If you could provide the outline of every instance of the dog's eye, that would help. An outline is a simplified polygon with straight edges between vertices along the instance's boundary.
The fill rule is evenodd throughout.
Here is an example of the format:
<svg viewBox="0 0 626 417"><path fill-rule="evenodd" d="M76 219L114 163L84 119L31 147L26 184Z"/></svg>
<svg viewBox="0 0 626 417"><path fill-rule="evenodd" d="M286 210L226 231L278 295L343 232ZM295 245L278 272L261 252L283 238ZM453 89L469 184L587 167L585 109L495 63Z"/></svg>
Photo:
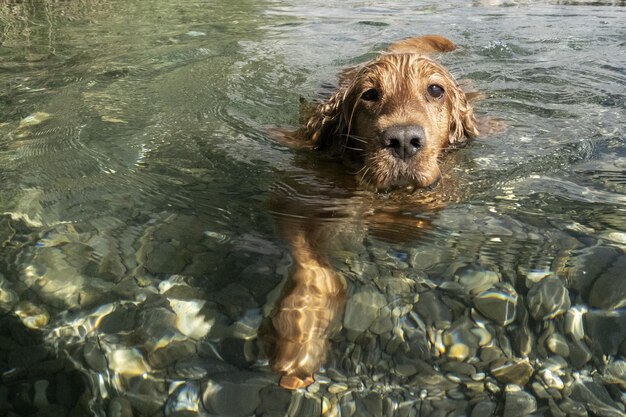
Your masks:
<svg viewBox="0 0 626 417"><path fill-rule="evenodd" d="M434 98L438 98L442 97L444 93L444 89L441 86L434 84L427 86L427 91L430 96Z"/></svg>
<svg viewBox="0 0 626 417"><path fill-rule="evenodd" d="M379 93L377 89L372 88L367 90L361 95L361 99L367 101L378 101L379 99Z"/></svg>

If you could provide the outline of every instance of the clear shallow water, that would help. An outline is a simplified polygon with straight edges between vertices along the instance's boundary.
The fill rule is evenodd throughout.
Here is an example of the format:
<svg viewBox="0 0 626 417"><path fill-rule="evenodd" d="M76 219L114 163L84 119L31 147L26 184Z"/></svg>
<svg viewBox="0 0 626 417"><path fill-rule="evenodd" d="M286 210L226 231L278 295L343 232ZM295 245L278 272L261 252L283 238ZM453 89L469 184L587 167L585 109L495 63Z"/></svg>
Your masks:
<svg viewBox="0 0 626 417"><path fill-rule="evenodd" d="M0 236L0 300L5 322L15 314L50 346L65 352L85 379L85 400L96 415L111 415L116 406L143 415L186 411L216 415L313 415L322 411L335 415L464 415L479 405L500 415L520 406L540 415L576 414L577 405L596 416L624 412L625 290L626 194L624 11L622 2L523 3L373 3L207 2L91 2L0 5ZM266 203L271 189L286 174L306 179L310 173L295 163L294 152L272 142L265 126L296 125L299 97L318 98L342 67L368 58L390 41L422 33L441 33L459 44L459 50L440 59L458 79L470 79L487 98L476 105L478 112L506 120L508 131L458 151L459 175L469 179L466 199L432 216L433 226L409 244L389 244L372 237L338 236L333 264L348 280L347 311L360 311L358 319L347 314L332 341L326 364L313 388L292 393L279 389L260 352L257 331L274 302L289 265L288 250L275 231ZM28 408L16 403L16 386L46 379L59 386L58 372L10 379L6 372L23 367L6 351L0 357L9 402L26 416ZM484 306L495 299L495 306L516 304L515 320L510 323ZM546 369L561 379L562 385L546 377ZM499 359L514 367L500 372ZM558 342L564 340L571 350L565 354ZM495 340L486 344L467 334ZM50 403L62 397L48 391ZM574 330L580 315L582 334Z"/></svg>

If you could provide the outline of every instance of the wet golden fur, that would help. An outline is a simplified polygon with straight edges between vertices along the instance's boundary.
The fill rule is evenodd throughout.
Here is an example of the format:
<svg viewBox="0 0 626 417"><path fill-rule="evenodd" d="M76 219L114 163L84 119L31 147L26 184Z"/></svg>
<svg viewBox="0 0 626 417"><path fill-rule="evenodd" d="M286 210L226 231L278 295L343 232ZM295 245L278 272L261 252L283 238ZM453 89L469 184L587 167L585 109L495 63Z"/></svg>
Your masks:
<svg viewBox="0 0 626 417"><path fill-rule="evenodd" d="M425 54L455 50L451 41L439 36L430 35L401 41L391 45L387 51L361 66L347 69L341 75L338 90L327 100L317 105L303 127L284 137L289 144L301 147L309 147L343 159L358 169L358 179L362 186L379 190L385 190L395 186L411 185L421 188L432 185L440 176L438 160L445 151L465 145L467 141L478 134L472 106L465 93L448 71ZM414 157L406 161L395 158L380 140L385 130L394 126L420 126L425 134L424 142ZM428 87L433 85L441 87L444 94L440 97L432 97L428 92ZM377 90L378 100L363 100L364 95L369 90Z"/></svg>

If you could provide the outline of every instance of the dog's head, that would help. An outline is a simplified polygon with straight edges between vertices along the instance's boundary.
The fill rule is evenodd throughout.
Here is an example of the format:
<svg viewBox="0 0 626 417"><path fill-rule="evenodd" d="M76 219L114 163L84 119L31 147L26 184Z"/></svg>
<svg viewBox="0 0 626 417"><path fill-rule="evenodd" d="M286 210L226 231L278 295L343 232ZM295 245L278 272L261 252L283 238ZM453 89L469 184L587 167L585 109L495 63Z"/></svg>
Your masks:
<svg viewBox="0 0 626 417"><path fill-rule="evenodd" d="M440 37L423 37L402 41L391 46L387 52L360 67L347 70L342 76L339 90L326 102L321 104L306 126L307 135L316 147L357 159L363 165L358 174L362 184L381 190L398 187L427 187L432 185L440 178L439 157L449 148L462 146L468 139L478 134L472 108L465 94L448 71L423 53L449 50L455 48L452 43ZM425 38L447 41L442 48ZM424 50L424 44L431 48Z"/></svg>

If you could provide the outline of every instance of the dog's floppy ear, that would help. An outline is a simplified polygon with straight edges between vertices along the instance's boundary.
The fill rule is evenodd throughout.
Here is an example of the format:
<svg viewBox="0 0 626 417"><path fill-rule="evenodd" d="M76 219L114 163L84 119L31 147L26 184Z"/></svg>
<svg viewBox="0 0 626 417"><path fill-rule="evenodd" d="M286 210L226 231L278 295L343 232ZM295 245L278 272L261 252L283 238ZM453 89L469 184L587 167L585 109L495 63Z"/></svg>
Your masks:
<svg viewBox="0 0 626 417"><path fill-rule="evenodd" d="M435 53L448 52L454 51L456 47L454 43L445 37L438 35L424 35L401 40L393 43L386 49L390 53L411 53L427 55Z"/></svg>
<svg viewBox="0 0 626 417"><path fill-rule="evenodd" d="M450 145L457 147L462 147L471 139L475 137L479 134L474 114L472 105L461 88L457 86L448 90L448 93L451 98L451 119L449 139Z"/></svg>

